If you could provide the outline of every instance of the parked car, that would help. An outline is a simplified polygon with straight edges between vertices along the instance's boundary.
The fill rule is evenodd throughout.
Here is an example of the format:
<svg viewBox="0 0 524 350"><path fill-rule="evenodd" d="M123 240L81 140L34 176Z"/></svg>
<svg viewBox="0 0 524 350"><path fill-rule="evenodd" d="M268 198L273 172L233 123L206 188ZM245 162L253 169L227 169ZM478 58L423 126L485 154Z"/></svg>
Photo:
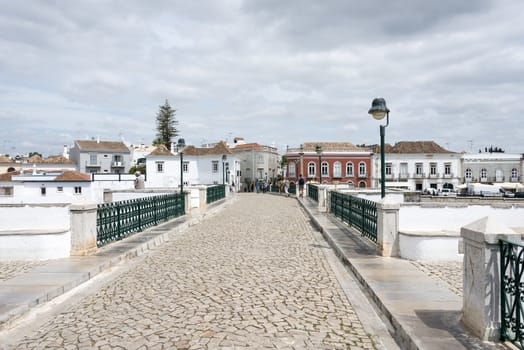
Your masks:
<svg viewBox="0 0 524 350"><path fill-rule="evenodd" d="M514 198L515 197L515 193L510 191L504 191L504 197L510 198Z"/></svg>
<svg viewBox="0 0 524 350"><path fill-rule="evenodd" d="M515 198L524 198L524 192L515 192L514 195Z"/></svg>
<svg viewBox="0 0 524 350"><path fill-rule="evenodd" d="M457 193L454 191L448 188L445 188L441 190L440 195L443 196L453 196L453 197L457 196Z"/></svg>

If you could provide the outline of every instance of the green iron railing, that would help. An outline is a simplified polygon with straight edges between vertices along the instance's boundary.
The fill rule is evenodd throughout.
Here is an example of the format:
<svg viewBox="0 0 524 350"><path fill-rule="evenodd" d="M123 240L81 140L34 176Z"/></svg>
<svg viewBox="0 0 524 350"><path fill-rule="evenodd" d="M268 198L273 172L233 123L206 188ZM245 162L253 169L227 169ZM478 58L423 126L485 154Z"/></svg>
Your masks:
<svg viewBox="0 0 524 350"><path fill-rule="evenodd" d="M308 197L309 197L314 200L318 202L318 187L317 185L309 184L307 188L308 189L307 192Z"/></svg>
<svg viewBox="0 0 524 350"><path fill-rule="evenodd" d="M206 200L207 204L209 204L219 200L223 198L225 198L225 190L226 186L224 185L215 185L217 186L213 186L207 187L206 192Z"/></svg>
<svg viewBox="0 0 524 350"><path fill-rule="evenodd" d="M516 243L503 240L499 240L500 251L501 281L501 340L511 342L520 349L524 349L524 312L523 308L524 288L524 280L522 277L524 270L524 246Z"/></svg>
<svg viewBox="0 0 524 350"><path fill-rule="evenodd" d="M112 242L119 240L141 231L148 227L157 225L162 222L185 214L185 207L184 194L177 193L137 199L99 204L97 210L97 246L100 247Z"/></svg>
<svg viewBox="0 0 524 350"><path fill-rule="evenodd" d="M376 202L360 198L339 192L331 191L330 194L330 211L337 217L351 226L359 230L362 235L367 238L376 243L377 241L377 215Z"/></svg>
<svg viewBox="0 0 524 350"><path fill-rule="evenodd" d="M272 184L270 187L270 192L275 193L280 193L280 188L278 184Z"/></svg>
<svg viewBox="0 0 524 350"><path fill-rule="evenodd" d="M288 192L291 194L296 194L296 184L293 182L291 182L289 186Z"/></svg>

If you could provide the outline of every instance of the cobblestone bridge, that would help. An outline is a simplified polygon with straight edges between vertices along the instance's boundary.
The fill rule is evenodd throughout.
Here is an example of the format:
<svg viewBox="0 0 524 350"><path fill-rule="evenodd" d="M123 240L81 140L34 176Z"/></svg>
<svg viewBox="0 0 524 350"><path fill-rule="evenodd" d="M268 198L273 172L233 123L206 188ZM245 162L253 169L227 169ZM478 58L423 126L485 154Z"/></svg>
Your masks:
<svg viewBox="0 0 524 350"><path fill-rule="evenodd" d="M4 346L9 349L244 349L379 349L396 347L354 282L336 259L325 241L312 227L296 199L260 194L238 194L237 198L216 214L178 234L174 239L128 262L97 280L89 283L75 296L70 296L36 317L12 331Z"/></svg>

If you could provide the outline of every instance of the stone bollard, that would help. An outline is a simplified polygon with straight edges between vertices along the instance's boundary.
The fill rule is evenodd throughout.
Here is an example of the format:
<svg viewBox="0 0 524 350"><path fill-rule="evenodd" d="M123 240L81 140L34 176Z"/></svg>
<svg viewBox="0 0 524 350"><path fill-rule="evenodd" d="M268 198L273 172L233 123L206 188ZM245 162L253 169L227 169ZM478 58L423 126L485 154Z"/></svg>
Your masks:
<svg viewBox="0 0 524 350"><path fill-rule="evenodd" d="M387 196L377 203L377 244L376 253L381 256L388 257L398 257L400 252L399 243L399 217L400 203L391 201Z"/></svg>
<svg viewBox="0 0 524 350"><path fill-rule="evenodd" d="M463 323L474 335L484 340L498 341L500 337L500 328L501 324L500 315L500 277L500 262L499 239L504 239L510 241L520 242L520 235L509 228L496 222L489 217L485 217L461 228L461 234L464 244L463 301Z"/></svg>
<svg viewBox="0 0 524 350"><path fill-rule="evenodd" d="M207 193L206 186L200 186L199 189L199 208L202 209L206 208L207 204Z"/></svg>
<svg viewBox="0 0 524 350"><path fill-rule="evenodd" d="M325 185L319 185L317 186L318 190L318 207L320 212L324 212L326 211L327 197L327 186Z"/></svg>
<svg viewBox="0 0 524 350"><path fill-rule="evenodd" d="M71 247L70 256L81 256L90 255L96 252L97 248L97 205L94 203L78 203L70 205L70 211Z"/></svg>

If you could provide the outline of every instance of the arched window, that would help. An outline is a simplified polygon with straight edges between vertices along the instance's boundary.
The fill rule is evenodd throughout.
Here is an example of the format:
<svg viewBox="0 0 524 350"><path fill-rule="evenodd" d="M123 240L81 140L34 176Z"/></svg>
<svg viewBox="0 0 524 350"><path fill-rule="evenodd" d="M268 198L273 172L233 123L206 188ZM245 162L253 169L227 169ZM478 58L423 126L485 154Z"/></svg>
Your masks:
<svg viewBox="0 0 524 350"><path fill-rule="evenodd" d="M511 171L511 181L515 182L518 181L518 170L515 168L514 167Z"/></svg>
<svg viewBox="0 0 524 350"><path fill-rule="evenodd" d="M338 178L342 177L341 172L341 163L337 161L333 165L333 176L334 178Z"/></svg>
<svg viewBox="0 0 524 350"><path fill-rule="evenodd" d="M363 176L364 178L366 175L366 163L364 162L360 162L359 165L359 177Z"/></svg>
<svg viewBox="0 0 524 350"><path fill-rule="evenodd" d="M348 162L347 164L346 162L346 177L353 177L354 175L354 166L352 162Z"/></svg>
<svg viewBox="0 0 524 350"><path fill-rule="evenodd" d="M315 177L316 175L316 164L313 162L309 162L308 165L308 177Z"/></svg>
<svg viewBox="0 0 524 350"><path fill-rule="evenodd" d="M296 169L295 164L294 162L290 162L288 165L289 170L289 174L287 174L291 177L295 177L296 175Z"/></svg>
<svg viewBox="0 0 524 350"><path fill-rule="evenodd" d="M329 176L329 172L328 170L329 166L327 162L322 162L321 167L321 173L323 177L327 177Z"/></svg>
<svg viewBox="0 0 524 350"><path fill-rule="evenodd" d="M465 178L471 180L472 178L472 170L468 168L468 169L465 170Z"/></svg>
<svg viewBox="0 0 524 350"><path fill-rule="evenodd" d="M486 181L487 179L487 170L486 168L482 168L480 171L480 175L481 181Z"/></svg>
<svg viewBox="0 0 524 350"><path fill-rule="evenodd" d="M366 185L365 181L360 181L359 184L359 188L365 188L366 186Z"/></svg>
<svg viewBox="0 0 524 350"><path fill-rule="evenodd" d="M496 169L495 173L496 181L499 182L503 181L504 179L504 174L502 169Z"/></svg>

